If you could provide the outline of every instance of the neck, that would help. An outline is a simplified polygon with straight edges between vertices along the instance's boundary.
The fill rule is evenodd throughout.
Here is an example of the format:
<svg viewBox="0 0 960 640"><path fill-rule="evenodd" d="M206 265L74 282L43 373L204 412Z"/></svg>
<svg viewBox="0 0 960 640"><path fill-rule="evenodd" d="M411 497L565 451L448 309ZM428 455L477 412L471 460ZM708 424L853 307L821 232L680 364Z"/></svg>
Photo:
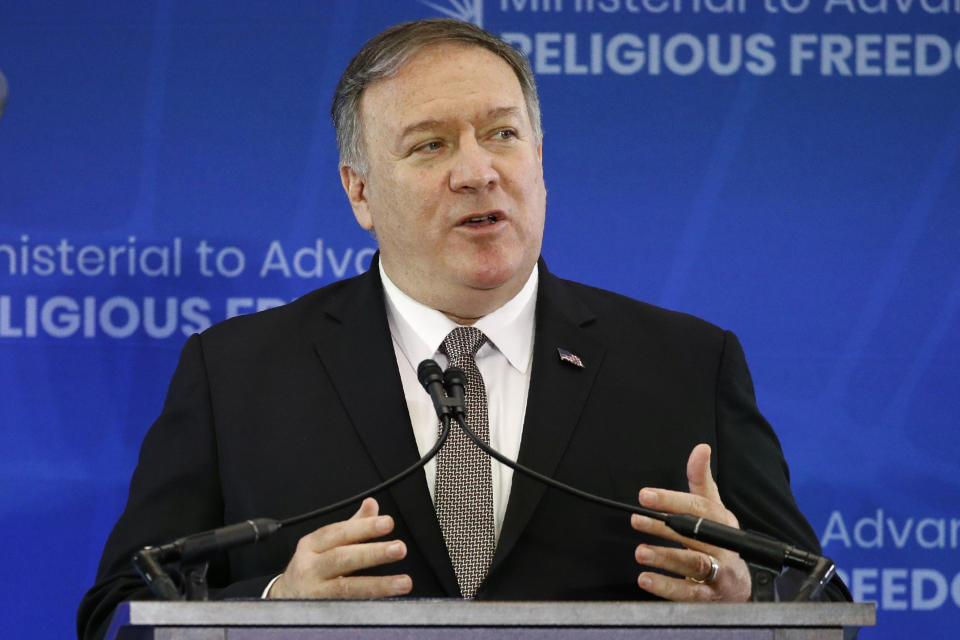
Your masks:
<svg viewBox="0 0 960 640"><path fill-rule="evenodd" d="M467 326L472 325L484 316L470 317L461 317L448 312L443 312L445 316L458 325Z"/></svg>
<svg viewBox="0 0 960 640"><path fill-rule="evenodd" d="M498 309L508 302L519 293L526 281L525 279L518 283L509 283L495 289L478 289L466 288L461 291L443 293L426 291L421 295L404 290L405 293L423 304L439 311L456 323L462 325L472 325L480 319Z"/></svg>
<svg viewBox="0 0 960 640"><path fill-rule="evenodd" d="M383 272L396 287L409 297L424 305L441 312L452 321L460 325L468 326L472 325L485 316L495 311L511 300L523 289L529 278L532 270L522 277L490 289L482 289L463 286L453 291L440 291L429 287L421 288L413 286L404 278L388 272L386 265L382 265ZM537 268L535 263L532 268Z"/></svg>

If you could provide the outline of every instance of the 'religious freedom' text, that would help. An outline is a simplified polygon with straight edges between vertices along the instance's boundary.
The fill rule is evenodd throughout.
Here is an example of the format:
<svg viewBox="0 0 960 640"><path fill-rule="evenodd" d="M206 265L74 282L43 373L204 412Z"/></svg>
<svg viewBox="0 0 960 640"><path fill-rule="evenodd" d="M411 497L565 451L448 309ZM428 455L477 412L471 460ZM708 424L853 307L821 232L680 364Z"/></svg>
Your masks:
<svg viewBox="0 0 960 640"><path fill-rule="evenodd" d="M180 237L146 243L134 236L108 243L80 243L64 237L48 243L23 235L14 242L0 242L0 339L74 338L91 339L103 336L119 339L138 337L161 339L200 332L220 320L285 304L294 296L261 292L288 291L286 285L295 279L311 281L307 289L366 271L376 249L369 247L335 247L318 238L308 245L290 246L274 239L255 252L234 245L219 245L207 238L187 241ZM241 290L258 282L259 296ZM225 281L238 284L230 287L223 286Z"/></svg>
<svg viewBox="0 0 960 640"><path fill-rule="evenodd" d="M545 32L528 33L507 30L499 35L528 55L535 74L578 76L596 75L645 76L709 74L719 76L742 74L765 76L784 74L794 77L933 77L960 72L960 42L935 33L794 33L785 38L768 33L667 33L622 31L617 33Z"/></svg>
<svg viewBox="0 0 960 640"><path fill-rule="evenodd" d="M498 26L497 34L527 54L537 75L691 76L747 74L757 76L785 75L795 77L927 77L960 73L960 45L955 24L960 16L960 0L501 0L485 3L485 22ZM531 30L518 26L518 17L537 20L563 15L570 18L572 28L563 31ZM749 17L761 28L753 33L730 27L724 18ZM677 15L687 18L680 30L675 29ZM903 20L910 19L911 28L905 28Z"/></svg>

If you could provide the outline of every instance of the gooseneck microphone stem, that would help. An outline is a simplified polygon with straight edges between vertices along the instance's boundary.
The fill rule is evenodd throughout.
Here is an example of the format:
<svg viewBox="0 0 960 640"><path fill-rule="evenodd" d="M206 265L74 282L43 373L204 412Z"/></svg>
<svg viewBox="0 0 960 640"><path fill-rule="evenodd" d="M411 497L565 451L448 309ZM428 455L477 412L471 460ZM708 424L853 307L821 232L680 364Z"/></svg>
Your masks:
<svg viewBox="0 0 960 640"><path fill-rule="evenodd" d="M190 591L191 580L199 580L201 584L197 589L198 599L206 599L205 575L206 561L216 553L246 544L255 543L272 535L283 527L296 524L331 513L390 487L406 478L421 468L433 458L448 438L451 427L450 416L446 415L441 418L442 429L434 445L416 462L399 473L364 491L321 508L283 520L260 518L186 536L160 546L146 546L132 557L134 567L151 590L157 597L168 600L196 599L180 592L163 565L175 564L180 566L181 582Z"/></svg>
<svg viewBox="0 0 960 640"><path fill-rule="evenodd" d="M373 487L324 507L282 520L259 518L183 537L161 546L147 546L136 553L132 560L134 566L156 597L169 600L207 599L206 575L209 559L216 553L265 539L283 528L325 515L362 500L401 481L420 469L437 454L448 438L453 418L472 442L493 459L541 483L590 502L621 511L642 515L662 522L681 535L736 552L747 562L777 572L789 566L808 572L794 601L808 600L817 596L836 571L834 563L829 559L783 543L764 535L731 527L693 515L667 513L594 495L549 477L506 457L481 440L465 423L465 395L466 375L459 369L451 366L444 373L434 360L426 360L417 367L418 379L430 395L442 429L434 445L415 463ZM180 588L171 577L171 570L163 565L173 566L180 578Z"/></svg>
<svg viewBox="0 0 960 640"><path fill-rule="evenodd" d="M538 472L508 458L488 445L471 430L466 423L463 412L454 412L454 417L461 429L473 443L488 455L505 465L541 483L587 501L611 508L648 517L663 522L676 533L736 552L747 562L777 573L785 567L792 567L808 573L795 599L801 602L816 597L835 572L835 565L831 560L795 547L758 533L743 530L689 514L677 514L658 511L640 505L624 503L592 494L568 485ZM464 397L465 374L456 367L450 367L443 375L444 385L450 398L455 400ZM428 362L423 362L420 368L429 368Z"/></svg>
<svg viewBox="0 0 960 640"><path fill-rule="evenodd" d="M666 522L669 514L638 505L632 505L595 495L568 485L527 467L508 458L485 443L476 434L471 431L462 417L456 416L458 425L475 444L488 455L507 466L544 484L587 501L615 509L635 513L661 521Z"/></svg>
<svg viewBox="0 0 960 640"><path fill-rule="evenodd" d="M370 488L334 503L309 512L281 520L258 518L182 537L164 545L144 547L133 556L132 564L153 593L158 597L166 600L207 599L206 573L209 559L215 554L239 546L257 542L274 534L283 527L296 524L331 513L393 486L423 467L434 457L447 440L450 432L452 415L463 415L465 411L462 392L459 399L446 397L443 384L443 374L436 362L426 361L418 367L418 379L431 396L441 424L441 430L435 443L419 460L397 474ZM171 577L171 572L164 565L173 566L180 579L181 591Z"/></svg>
<svg viewBox="0 0 960 640"><path fill-rule="evenodd" d="M472 442L491 457L511 468L542 483L587 501L611 508L648 517L663 522L676 533L738 553L746 562L777 572L787 566L809 572L794 601L805 601L816 597L835 572L835 565L830 559L810 553L761 534L732 527L694 515L667 513L594 495L546 476L506 457L481 440L467 425L462 416L455 415L458 425Z"/></svg>

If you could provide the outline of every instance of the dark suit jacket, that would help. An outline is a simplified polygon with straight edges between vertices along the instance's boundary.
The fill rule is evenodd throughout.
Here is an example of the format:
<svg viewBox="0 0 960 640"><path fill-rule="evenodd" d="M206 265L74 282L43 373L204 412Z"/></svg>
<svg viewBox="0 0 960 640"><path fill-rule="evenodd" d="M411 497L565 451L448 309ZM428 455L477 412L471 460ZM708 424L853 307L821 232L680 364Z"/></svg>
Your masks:
<svg viewBox="0 0 960 640"><path fill-rule="evenodd" d="M327 286L281 308L227 321L187 340L162 413L145 438L126 509L107 542L96 583L81 604L77 625L81 634L101 634L114 607L122 600L150 598L130 564L131 554L142 546L253 517L287 518L359 492L398 472L418 457L390 337L377 264L364 275ZM541 262L532 375L519 462L583 489L632 504L643 486L686 490L685 462L696 443L709 442L723 500L744 526L812 550L819 550L817 539L796 505L789 488L787 469L777 438L758 410L745 360L735 336L698 319L553 277ZM637 587L634 548L644 538L628 526L628 515L583 502L515 475L505 519L490 572L477 597L487 599L640 599L651 597ZM410 573L414 596L457 596L459 592L422 472L377 496L383 512L396 518L395 536L408 543L405 560L368 573ZM212 562L209 579L214 597L258 597L271 577L283 570L301 536L321 525L349 517L355 506L323 519L287 528L261 544L235 550ZM579 355L585 366L581 369L559 359L558 347Z"/></svg>

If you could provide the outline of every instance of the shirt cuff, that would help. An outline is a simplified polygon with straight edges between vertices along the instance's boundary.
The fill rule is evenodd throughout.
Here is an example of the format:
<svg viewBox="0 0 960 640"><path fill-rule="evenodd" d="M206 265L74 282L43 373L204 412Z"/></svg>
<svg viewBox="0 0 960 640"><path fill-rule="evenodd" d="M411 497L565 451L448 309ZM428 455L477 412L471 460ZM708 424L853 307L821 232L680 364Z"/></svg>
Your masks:
<svg viewBox="0 0 960 640"><path fill-rule="evenodd" d="M281 574L276 576L268 583L266 587L263 591L261 595L261 599L265 599L268 598L268 594L270 590Z"/></svg>

